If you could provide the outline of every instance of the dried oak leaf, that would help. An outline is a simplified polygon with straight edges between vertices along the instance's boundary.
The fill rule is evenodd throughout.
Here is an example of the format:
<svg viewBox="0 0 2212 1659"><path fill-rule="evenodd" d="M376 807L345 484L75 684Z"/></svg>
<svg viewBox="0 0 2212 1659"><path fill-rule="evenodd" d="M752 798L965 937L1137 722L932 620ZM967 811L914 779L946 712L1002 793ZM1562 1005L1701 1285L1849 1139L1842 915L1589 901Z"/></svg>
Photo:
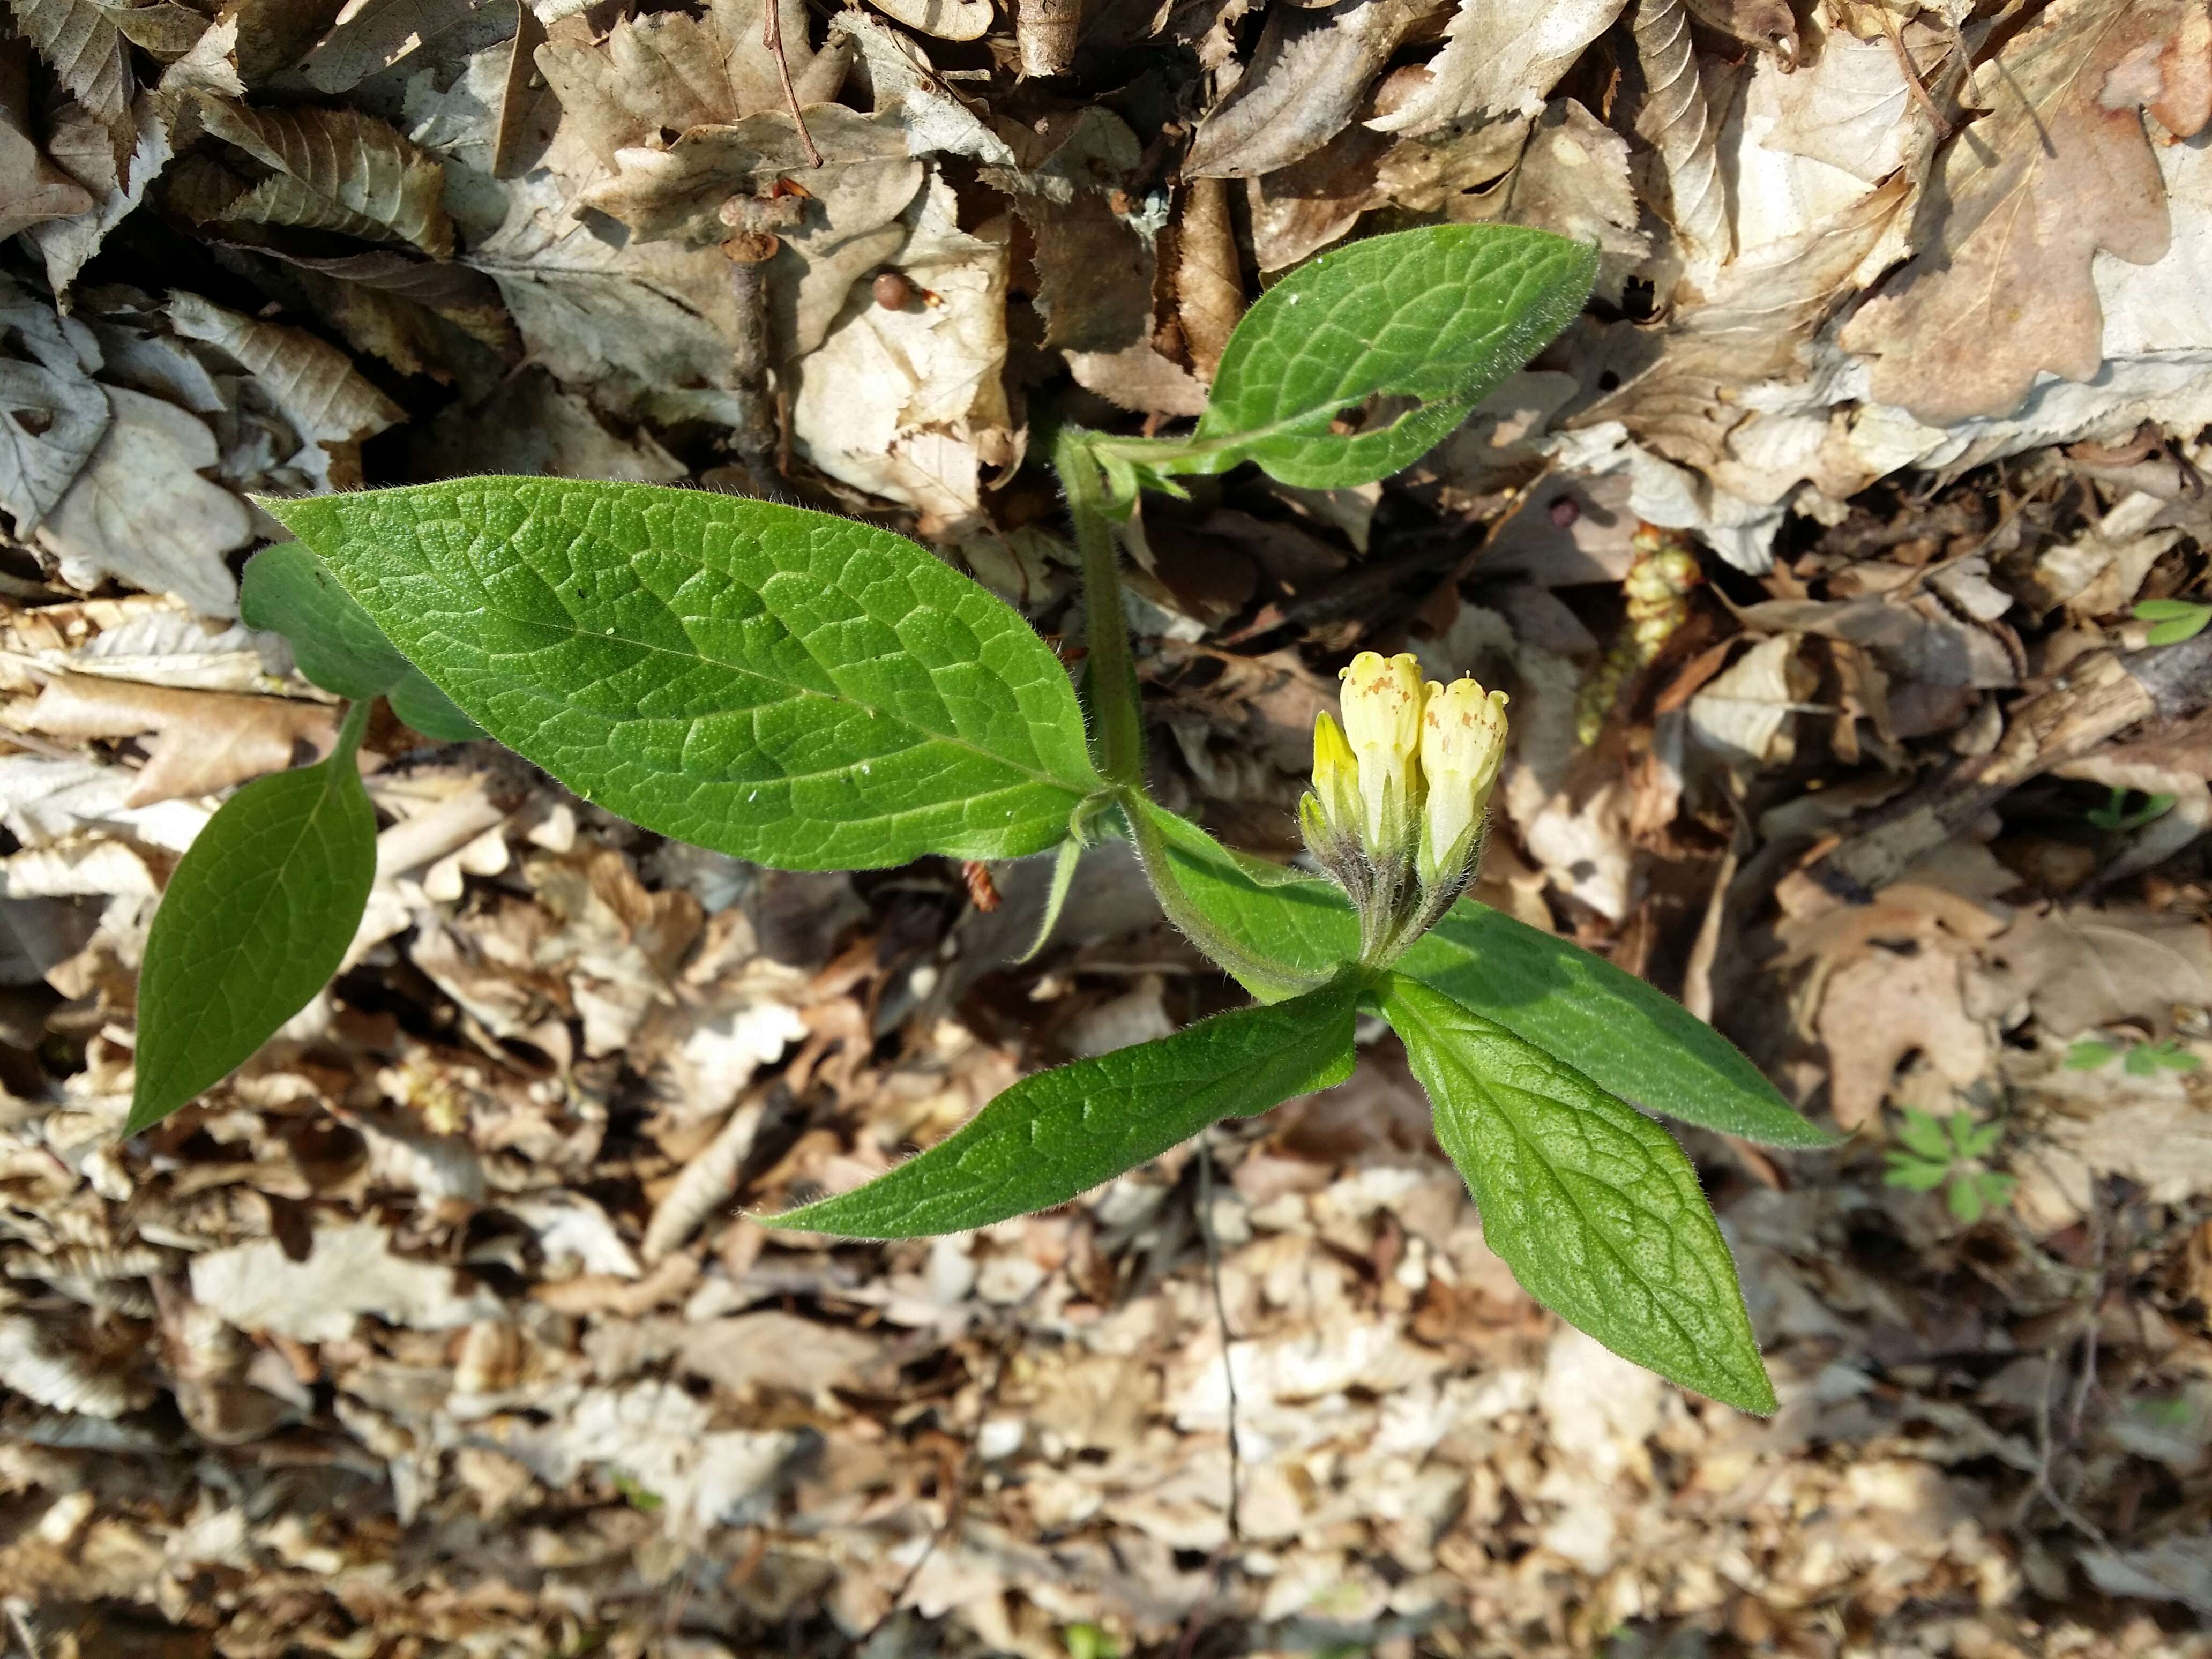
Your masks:
<svg viewBox="0 0 2212 1659"><path fill-rule="evenodd" d="M445 176L440 162L386 124L358 111L297 107L260 111L204 94L198 100L201 124L213 136L246 152L276 172L227 204L220 216L233 221L313 227L373 240L408 241L439 259L451 257L453 229L443 204Z"/></svg>
<svg viewBox="0 0 2212 1659"><path fill-rule="evenodd" d="M1831 1109L1839 1126L1848 1133L1876 1117L1899 1061L1916 1050L1923 1054L1946 1079L1962 1087L1979 1079L1993 1056L1988 1030L1965 1006L1961 960L1944 950L1924 945L1909 956L1878 948L1844 964L1828 977L1815 1027L1831 1058Z"/></svg>
<svg viewBox="0 0 2212 1659"><path fill-rule="evenodd" d="M2008 1005L2026 999L2049 1032L2062 1038L2127 1019L2145 1019L2161 1034L2170 1031L2177 1006L2212 1007L2212 927L2191 919L2119 907L2100 908L2084 906L2023 916L1985 949L1996 995Z"/></svg>
<svg viewBox="0 0 2212 1659"><path fill-rule="evenodd" d="M2203 59L2212 40L2203 0L2060 0L1976 74L1972 95L1989 113L1952 140L1923 203L1923 247L1849 324L1841 338L1845 348L1874 356L1869 393L1933 425L2009 414L2022 404L2040 372L2083 382L2097 374L2102 359L2102 314L2091 270L2099 252L2136 265L2157 262L2170 246L2171 226L2161 177L2142 126L2146 109L2179 137L2194 135L2208 119Z"/></svg>

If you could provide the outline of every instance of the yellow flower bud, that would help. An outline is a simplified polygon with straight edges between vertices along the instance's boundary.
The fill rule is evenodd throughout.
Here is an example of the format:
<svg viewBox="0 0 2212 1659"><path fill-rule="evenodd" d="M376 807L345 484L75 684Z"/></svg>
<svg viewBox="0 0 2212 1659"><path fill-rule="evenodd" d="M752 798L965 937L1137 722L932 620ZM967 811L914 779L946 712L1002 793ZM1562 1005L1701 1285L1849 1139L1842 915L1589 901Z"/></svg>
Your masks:
<svg viewBox="0 0 2212 1659"><path fill-rule="evenodd" d="M1336 837L1349 842L1358 838L1360 822L1358 763L1353 751L1336 721L1325 711L1316 715L1314 739L1313 786L1327 829Z"/></svg>
<svg viewBox="0 0 2212 1659"><path fill-rule="evenodd" d="M1472 678L1462 678L1447 686L1430 684L1423 714L1419 751L1428 791L1419 870L1425 887L1456 879L1469 849L1468 839L1483 815L1503 761L1508 727L1505 692L1486 690Z"/></svg>
<svg viewBox="0 0 2212 1659"><path fill-rule="evenodd" d="M1406 836L1419 804L1420 780L1416 763L1420 740L1424 687L1415 657L1406 653L1387 659L1374 652L1360 653L1342 673L1344 731L1357 760L1364 840L1376 856L1389 857Z"/></svg>

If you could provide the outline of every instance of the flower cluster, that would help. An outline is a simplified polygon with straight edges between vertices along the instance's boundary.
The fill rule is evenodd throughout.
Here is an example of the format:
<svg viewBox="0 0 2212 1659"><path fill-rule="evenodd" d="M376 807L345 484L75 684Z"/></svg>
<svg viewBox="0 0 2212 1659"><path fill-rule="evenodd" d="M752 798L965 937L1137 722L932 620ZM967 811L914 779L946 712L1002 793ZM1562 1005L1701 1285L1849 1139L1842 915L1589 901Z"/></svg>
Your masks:
<svg viewBox="0 0 2212 1659"><path fill-rule="evenodd" d="M1384 656L1361 653L1343 672L1342 727L1325 712L1316 718L1313 791L1301 802L1301 826L1309 850L1351 896L1362 920L1362 960L1378 964L1392 960L1445 913L1470 881L1481 854L1490 796L1504 757L1507 696L1465 678L1448 685L1424 682L1413 655Z"/></svg>

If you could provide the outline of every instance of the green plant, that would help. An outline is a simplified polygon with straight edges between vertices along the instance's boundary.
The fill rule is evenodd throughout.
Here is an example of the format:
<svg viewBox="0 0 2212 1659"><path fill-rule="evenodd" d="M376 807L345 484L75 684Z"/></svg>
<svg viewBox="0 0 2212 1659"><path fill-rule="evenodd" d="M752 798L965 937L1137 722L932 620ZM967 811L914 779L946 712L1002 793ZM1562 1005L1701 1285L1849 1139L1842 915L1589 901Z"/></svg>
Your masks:
<svg viewBox="0 0 2212 1659"><path fill-rule="evenodd" d="M2130 1044L2124 1050L2124 1071L2133 1077L2149 1077L2162 1070L2185 1073L2200 1069L2201 1057L2181 1048L2177 1039L2168 1039L2160 1042ZM2082 1038L2070 1045L2063 1062L2069 1070L2099 1070L2124 1051L2103 1038Z"/></svg>
<svg viewBox="0 0 2212 1659"><path fill-rule="evenodd" d="M2136 829L2161 817L2176 804L2177 797L2170 793L2146 793L2142 806L2130 810L2125 804L2133 792L2119 787L2112 787L2106 803L2089 810L2085 816L2093 825L2112 831L2126 831Z"/></svg>
<svg viewBox="0 0 2212 1659"><path fill-rule="evenodd" d="M1324 718L1304 826L1327 879L1245 860L1150 799L1143 787L1143 725L1123 609L1115 525L1143 491L1249 461L1297 486L1370 483L1414 460L1577 313L1593 278L1593 249L1520 228L1445 227L1368 240L1320 257L1269 290L1240 322L1221 360L1208 410L1188 437L1135 440L1061 427L1052 445L1084 570L1088 630L1082 690L1017 613L909 541L877 528L764 501L635 485L493 477L264 505L299 538L249 568L256 617L289 635L305 671L348 697L385 696L416 726L471 720L592 800L662 834L790 869L890 866L927 854L987 860L1057 851L1054 909L1086 843L1127 836L1170 918L1257 1000L1166 1038L1027 1078L954 1134L866 1186L769 1219L772 1225L874 1238L966 1230L1068 1200L1225 1116L1252 1115L1350 1074L1357 1015L1377 1012L1395 1024L1436 1105L1437 1133L1481 1204L1487 1237L1537 1297L1631 1359L1748 1411L1774 1407L1730 1258L1687 1159L1638 1105L1729 1133L1790 1146L1828 1145L1723 1038L1652 988L1564 942L1459 896L1473 873L1504 737L1504 698L1472 684L1425 688L1408 658L1360 657L1345 695L1346 731ZM155 921L141 1012L143 1066L131 1127L153 1123L234 1065L320 981L353 930L374 848L348 753L242 793L202 834ZM275 788L344 806L290 806L289 840L240 803ZM216 1042L197 1021L226 994L240 996ZM245 928L207 896L225 890L262 919ZM250 996L222 990L249 964L264 981Z"/></svg>
<svg viewBox="0 0 2212 1659"><path fill-rule="evenodd" d="M2180 643L2203 631L2212 622L2212 605L2172 599L2142 600L2133 606L2134 617L2154 624L2148 632L2147 643L2154 647Z"/></svg>
<svg viewBox="0 0 2212 1659"><path fill-rule="evenodd" d="M1976 1125L1965 1112L1951 1114L1942 1118L1908 1107L1899 1134L1905 1147L1890 1151L1884 1184L1927 1193L1948 1183L1947 1200L1953 1213L1964 1223L1975 1223L1987 1212L2006 1205L2017 1184L2015 1177L1986 1169L1984 1161L2002 1134L1998 1124Z"/></svg>

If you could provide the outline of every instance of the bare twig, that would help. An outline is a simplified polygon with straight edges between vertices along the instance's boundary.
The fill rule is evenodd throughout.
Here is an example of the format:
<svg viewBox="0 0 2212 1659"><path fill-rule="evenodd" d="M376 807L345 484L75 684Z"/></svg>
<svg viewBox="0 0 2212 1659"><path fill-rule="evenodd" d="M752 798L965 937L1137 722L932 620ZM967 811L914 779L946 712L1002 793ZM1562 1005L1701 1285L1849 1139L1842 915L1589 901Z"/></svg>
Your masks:
<svg viewBox="0 0 2212 1659"><path fill-rule="evenodd" d="M763 44L775 61L781 83L796 127L798 136L811 167L820 168L824 161L811 140L791 76L782 39L780 0L769 0L764 9Z"/></svg>

